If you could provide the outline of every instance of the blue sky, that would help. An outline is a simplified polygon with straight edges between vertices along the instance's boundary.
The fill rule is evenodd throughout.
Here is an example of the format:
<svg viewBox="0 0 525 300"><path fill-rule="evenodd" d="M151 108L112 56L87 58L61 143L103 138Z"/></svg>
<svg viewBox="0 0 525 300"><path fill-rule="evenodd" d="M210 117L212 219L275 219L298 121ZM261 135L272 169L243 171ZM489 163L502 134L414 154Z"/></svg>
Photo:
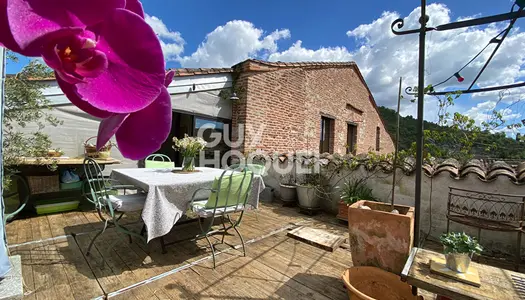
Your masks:
<svg viewBox="0 0 525 300"><path fill-rule="evenodd" d="M163 44L168 67L228 67L249 57L271 60L294 61L356 61L373 93L378 104L393 107L396 100L397 83L401 75L405 79L405 86L417 84L417 36L405 37L395 37L390 32L390 22L400 16L413 23L417 21L419 1L387 1L383 0L365 1L316 1L310 0L298 1L268 0L264 1L222 0L179 1L175 0L144 0L143 4L147 15L147 20L157 33ZM493 36L505 27L503 23L492 26L486 26L449 32L429 34L427 50L427 83L438 82L451 75L478 52ZM525 18L517 22L517 27L480 81L481 87L517 82L523 79L522 66L525 61L525 34L519 27L524 26ZM466 17L483 16L508 12L513 2L506 0L495 1L491 0L445 0L428 4L431 25L438 25ZM525 90L515 90L505 96L504 101L498 102L498 94L462 96L452 110L466 113L481 122L486 116L487 111L495 107L517 120L523 118L525 111L521 103L514 104ZM452 79L445 87L450 89L465 88L490 53L486 51L480 58L462 73L466 80L462 85ZM427 98L426 119L432 121L436 114L435 99ZM414 104L404 103L402 114L414 114L416 109ZM8 73L16 72L28 60L22 59L20 64L8 64Z"/></svg>

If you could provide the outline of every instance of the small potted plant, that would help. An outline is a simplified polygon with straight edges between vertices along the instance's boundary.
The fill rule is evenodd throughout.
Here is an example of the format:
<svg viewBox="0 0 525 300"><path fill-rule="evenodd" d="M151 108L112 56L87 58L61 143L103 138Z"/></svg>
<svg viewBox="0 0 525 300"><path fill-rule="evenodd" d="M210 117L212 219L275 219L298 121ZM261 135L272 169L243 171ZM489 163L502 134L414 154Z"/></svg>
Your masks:
<svg viewBox="0 0 525 300"><path fill-rule="evenodd" d="M462 273L466 273L472 258L473 254L480 254L483 250L482 246L477 241L477 240L464 233L451 232L444 234L439 238L444 247L444 252L446 259L446 267L454 271Z"/></svg>
<svg viewBox="0 0 525 300"><path fill-rule="evenodd" d="M280 195L281 199L285 205L291 205L296 202L297 198L297 193L296 184L294 181L294 177L289 173L281 175L280 190Z"/></svg>
<svg viewBox="0 0 525 300"><path fill-rule="evenodd" d="M366 179L362 178L360 179L355 179L346 181L343 186L341 190L341 195L338 212L337 218L341 220L348 221L348 207L353 204L360 200L378 201L373 195L372 191L373 190L366 185Z"/></svg>
<svg viewBox="0 0 525 300"><path fill-rule="evenodd" d="M173 149L180 152L183 156L182 171L185 172L195 172L195 157L206 147L207 143L205 140L199 137L190 137L185 133L185 137L181 139L174 137L173 140Z"/></svg>

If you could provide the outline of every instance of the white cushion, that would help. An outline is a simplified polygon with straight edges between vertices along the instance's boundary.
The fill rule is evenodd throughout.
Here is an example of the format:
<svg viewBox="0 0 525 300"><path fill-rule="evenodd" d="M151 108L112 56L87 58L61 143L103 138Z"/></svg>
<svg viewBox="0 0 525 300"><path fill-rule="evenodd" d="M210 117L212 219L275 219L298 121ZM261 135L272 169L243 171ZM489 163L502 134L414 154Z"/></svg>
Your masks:
<svg viewBox="0 0 525 300"><path fill-rule="evenodd" d="M206 209L205 206L207 202L207 200L202 200L200 201L195 201L193 202L192 211L197 214L201 217L205 218L213 216L214 209L213 208L209 209ZM224 213L230 213L243 210L243 206L244 205L240 204L238 206L220 207L217 208L215 212L216 215L221 215Z"/></svg>
<svg viewBox="0 0 525 300"><path fill-rule="evenodd" d="M113 208L118 211L125 212L139 211L143 209L146 199L146 195L141 193L136 194L122 195L109 195L109 199L112 204Z"/></svg>

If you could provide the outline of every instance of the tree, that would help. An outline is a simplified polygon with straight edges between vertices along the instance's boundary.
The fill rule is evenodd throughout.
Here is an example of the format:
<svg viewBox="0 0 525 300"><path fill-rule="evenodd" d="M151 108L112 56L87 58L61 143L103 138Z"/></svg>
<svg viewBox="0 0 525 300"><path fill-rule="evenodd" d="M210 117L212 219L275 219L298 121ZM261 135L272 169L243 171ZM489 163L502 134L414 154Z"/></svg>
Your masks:
<svg viewBox="0 0 525 300"><path fill-rule="evenodd" d="M46 87L47 85L37 80L53 76L49 68L34 59L18 73L14 76L9 76L5 82L5 95L3 129L4 188L8 189L10 182L10 175L17 171L17 166L20 162L20 157L38 157L45 156L51 147L52 143L48 135L41 130L47 125L56 126L61 123L58 119L50 114L51 107L49 102L42 93L42 89ZM31 123L39 125L37 130L29 134L21 132L19 128L24 128ZM8 51L7 59L12 62L17 62L18 58Z"/></svg>

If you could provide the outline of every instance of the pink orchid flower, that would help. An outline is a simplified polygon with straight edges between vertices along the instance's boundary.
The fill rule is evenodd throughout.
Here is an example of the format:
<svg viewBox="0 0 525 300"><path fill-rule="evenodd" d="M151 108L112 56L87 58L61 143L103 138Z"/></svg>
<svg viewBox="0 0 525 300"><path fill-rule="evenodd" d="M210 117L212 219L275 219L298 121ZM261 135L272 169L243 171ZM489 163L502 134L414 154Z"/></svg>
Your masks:
<svg viewBox="0 0 525 300"><path fill-rule="evenodd" d="M57 82L70 101L79 108L96 117L106 119L101 124L100 133L117 132L117 142L123 155L133 159L142 158L157 150L167 137L171 128L171 107L165 83L165 64L159 40L151 28L144 20L144 13L141 3L137 0L46 0L0 0L0 44L11 50L27 56L41 56L48 65L55 70ZM141 135L126 134L128 129L149 129ZM99 142L111 138L106 136L99 137ZM119 124L112 127L107 124ZM111 127L116 130L107 130Z"/></svg>
<svg viewBox="0 0 525 300"><path fill-rule="evenodd" d="M171 104L171 98L167 88L174 76L174 71L171 71L166 74L165 81L165 86L156 100L146 108L134 113L126 114L114 114L102 121L99 127L99 131L97 137L97 148L104 146L114 134L116 136L116 140L120 151L125 157L136 160L143 159L148 155L159 149L162 144L168 137L171 130L172 111ZM143 144L141 147L137 147L137 143Z"/></svg>

